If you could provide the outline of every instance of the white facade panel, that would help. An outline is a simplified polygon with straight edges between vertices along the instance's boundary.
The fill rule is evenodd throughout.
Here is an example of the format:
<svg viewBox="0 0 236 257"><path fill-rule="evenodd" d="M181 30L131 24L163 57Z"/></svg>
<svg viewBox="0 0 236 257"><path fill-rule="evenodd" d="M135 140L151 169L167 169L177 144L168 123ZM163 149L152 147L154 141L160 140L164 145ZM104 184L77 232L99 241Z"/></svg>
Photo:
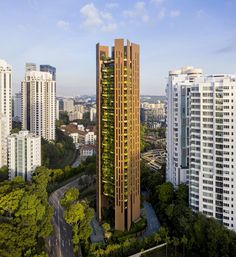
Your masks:
<svg viewBox="0 0 236 257"><path fill-rule="evenodd" d="M223 223L227 227L236 231L236 149L235 145L236 139L236 76L230 75L220 75L204 76L199 71L196 75L188 70L183 73L183 70L170 72L169 80L166 92L167 94L167 169L167 180L171 182L176 186L183 182L189 184L189 193L190 205L193 211L201 212L210 217L214 217ZM184 164L187 164L185 169Z"/></svg>
<svg viewBox="0 0 236 257"><path fill-rule="evenodd" d="M30 71L26 72L25 79L22 83L22 129L26 129L35 134L43 137L48 140L55 140L55 133L56 111L56 81L52 81L52 76L49 72Z"/></svg>
<svg viewBox="0 0 236 257"><path fill-rule="evenodd" d="M32 174L36 168L41 165L41 137L31 134L27 131L20 131L19 134L13 134L9 136L7 140L8 152L8 160L9 178L12 179L17 176L23 177L22 178L27 181L30 181L32 177Z"/></svg>

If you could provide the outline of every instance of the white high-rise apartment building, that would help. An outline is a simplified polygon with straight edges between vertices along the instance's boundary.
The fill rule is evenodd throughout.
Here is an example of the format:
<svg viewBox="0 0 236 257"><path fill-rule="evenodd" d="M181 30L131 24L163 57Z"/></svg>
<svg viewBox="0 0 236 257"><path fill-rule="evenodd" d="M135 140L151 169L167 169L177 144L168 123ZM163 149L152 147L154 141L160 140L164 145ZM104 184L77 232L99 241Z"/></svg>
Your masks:
<svg viewBox="0 0 236 257"><path fill-rule="evenodd" d="M90 121L95 121L96 119L96 108L91 107L90 110Z"/></svg>
<svg viewBox="0 0 236 257"><path fill-rule="evenodd" d="M21 121L22 113L22 109L21 104L22 100L22 96L21 92L17 93L16 93L14 97L14 115L13 117L15 121Z"/></svg>
<svg viewBox="0 0 236 257"><path fill-rule="evenodd" d="M182 182L189 183L190 201L190 206L195 211L199 211L210 217L213 217L219 220L227 227L236 231L236 149L235 145L236 139L236 76L230 75L220 75L204 76L199 74L192 79L190 87L187 83L182 83L182 88L181 95L177 94L178 90L174 90L173 76L182 78L182 74L169 75L170 77L167 89L168 101L168 110L167 155L167 179L177 185ZM188 162L186 170L182 165L181 161L186 158ZM186 179L178 180L185 171ZM187 144L187 152L182 152ZM179 117L175 120L177 112ZM178 102L173 98L179 98ZM180 154L177 154L178 148ZM173 90L169 89L173 86ZM188 93L185 95L186 89Z"/></svg>
<svg viewBox="0 0 236 257"><path fill-rule="evenodd" d="M60 100L56 99L56 120L59 120L59 101Z"/></svg>
<svg viewBox="0 0 236 257"><path fill-rule="evenodd" d="M85 107L82 105L75 105L74 108L74 110L82 113L82 115L85 111Z"/></svg>
<svg viewBox="0 0 236 257"><path fill-rule="evenodd" d="M9 135L12 128L12 68L6 61L2 60L0 60L0 114L5 114L7 119L6 127L5 128L7 135Z"/></svg>
<svg viewBox="0 0 236 257"><path fill-rule="evenodd" d="M7 119L6 115L2 114L0 114L0 168L7 165L7 139L8 133L7 135L6 127L8 123L8 119Z"/></svg>
<svg viewBox="0 0 236 257"><path fill-rule="evenodd" d="M166 169L167 171L166 176L167 180L174 184L175 186L181 183L186 183L189 178L189 114L189 106L190 90L195 78L202 75L202 69L195 69L192 67L185 67L180 70L169 71L169 77L168 84L166 89L167 101L167 156Z"/></svg>
<svg viewBox="0 0 236 257"><path fill-rule="evenodd" d="M79 111L76 110L68 113L69 121L79 120L83 119L83 113L82 113Z"/></svg>
<svg viewBox="0 0 236 257"><path fill-rule="evenodd" d="M9 179L13 179L16 175L22 177L25 181L30 181L32 177L32 174L36 168L41 165L41 137L29 133L29 131L20 131L19 134L13 134L9 136L7 140L8 150L8 163L9 175Z"/></svg>
<svg viewBox="0 0 236 257"><path fill-rule="evenodd" d="M0 149L0 167L7 165L7 147L6 149L7 136L9 135L12 128L12 67L5 61L0 59L0 144L1 142Z"/></svg>
<svg viewBox="0 0 236 257"><path fill-rule="evenodd" d="M63 99L63 110L66 112L70 112L74 111L74 100L72 99Z"/></svg>
<svg viewBox="0 0 236 257"><path fill-rule="evenodd" d="M55 132L56 110L56 81L52 80L52 75L48 72L32 71L28 71L25 75L25 79L22 83L21 89L22 95L22 129L27 130L35 134L43 137L48 140L55 140Z"/></svg>
<svg viewBox="0 0 236 257"><path fill-rule="evenodd" d="M225 226L236 231L236 148L235 144L236 140L236 76L230 75L214 75L205 77L197 78L191 89L191 95L190 108L191 112L190 131L190 204L193 210L202 212L207 215L219 219Z"/></svg>

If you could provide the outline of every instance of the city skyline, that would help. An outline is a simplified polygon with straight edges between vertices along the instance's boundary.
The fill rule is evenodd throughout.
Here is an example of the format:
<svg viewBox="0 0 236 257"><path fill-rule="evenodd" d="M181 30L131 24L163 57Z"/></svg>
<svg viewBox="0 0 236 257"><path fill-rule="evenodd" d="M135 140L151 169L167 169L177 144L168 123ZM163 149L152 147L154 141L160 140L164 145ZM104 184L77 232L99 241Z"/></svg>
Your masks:
<svg viewBox="0 0 236 257"><path fill-rule="evenodd" d="M1 33L0 48L0 250L0 256L21 257L131 256L235 257L236 249L236 83L236 20L235 16L236 0L125 0L12 0L1 1L0 29Z"/></svg>
<svg viewBox="0 0 236 257"><path fill-rule="evenodd" d="M208 74L225 73L236 73L233 63L236 53L235 34L234 29L236 21L233 11L236 4L234 1L225 1L221 3L213 1L199 1L195 2L162 0L138 1L130 1L124 5L119 1L86 1L62 0L49 2L33 0L3 2L1 7L3 11L0 20L0 26L2 34L2 39L0 43L0 56L13 66L13 93L18 92L20 88L20 82L24 76L24 63L30 62L50 64L58 69L58 95L68 95L94 94L96 73L94 62L95 50L94 45L98 42L107 42L111 44L113 38L129 38L141 44L141 65L142 69L141 84L141 94L163 95L167 80L166 75L168 70L187 65L203 68ZM14 44L17 37L19 44Z"/></svg>

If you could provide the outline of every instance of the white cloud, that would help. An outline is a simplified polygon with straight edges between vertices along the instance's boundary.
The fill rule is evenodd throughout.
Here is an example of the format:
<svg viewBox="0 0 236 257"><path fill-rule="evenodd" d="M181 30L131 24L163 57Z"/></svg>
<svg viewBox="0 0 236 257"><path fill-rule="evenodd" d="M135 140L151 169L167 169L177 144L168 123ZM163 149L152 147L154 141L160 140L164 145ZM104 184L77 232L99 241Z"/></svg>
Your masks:
<svg viewBox="0 0 236 257"><path fill-rule="evenodd" d="M83 26L88 27L97 27L101 26L103 22L99 11L94 5L93 3L89 4L88 4L82 7L80 11L83 16L84 16L85 20L83 23Z"/></svg>
<svg viewBox="0 0 236 257"><path fill-rule="evenodd" d="M142 18L142 19L144 22L148 22L150 19L151 18L147 15L143 15Z"/></svg>
<svg viewBox="0 0 236 257"><path fill-rule="evenodd" d="M123 16L126 18L134 19L137 18L142 18L140 19L144 22L148 22L150 19L150 18L146 9L145 2L136 2L136 4L135 4L133 9L129 10L124 10L123 12Z"/></svg>
<svg viewBox="0 0 236 257"><path fill-rule="evenodd" d="M170 16L174 18L180 16L180 11L178 10L173 10L170 12Z"/></svg>
<svg viewBox="0 0 236 257"><path fill-rule="evenodd" d="M57 23L57 27L63 30L68 31L70 26L69 22L67 22L63 20L59 20Z"/></svg>
<svg viewBox="0 0 236 257"><path fill-rule="evenodd" d="M84 18L84 20L82 24L83 27L90 28L92 29L95 28L99 29L104 32L112 32L116 30L117 26L118 25L114 22L112 14L109 12L105 12L100 10L92 3L91 3L84 6L80 9L80 12Z"/></svg>
<svg viewBox="0 0 236 257"><path fill-rule="evenodd" d="M149 2L154 3L158 5L161 4L166 0L152 0Z"/></svg>
<svg viewBox="0 0 236 257"><path fill-rule="evenodd" d="M38 7L38 1L36 0L27 0L27 2L32 9L37 9Z"/></svg>
<svg viewBox="0 0 236 257"><path fill-rule="evenodd" d="M117 24L115 23L109 23L111 24L103 25L101 28L101 30L104 32L114 32L117 28Z"/></svg>
<svg viewBox="0 0 236 257"><path fill-rule="evenodd" d="M112 20L113 18L111 13L105 12L100 12L101 17L107 20Z"/></svg>
<svg viewBox="0 0 236 257"><path fill-rule="evenodd" d="M145 3L143 2L137 2L135 5L136 9L143 10L145 7Z"/></svg>
<svg viewBox="0 0 236 257"><path fill-rule="evenodd" d="M158 20L162 20L165 16L166 15L166 11L165 8L161 8L157 15Z"/></svg>
<svg viewBox="0 0 236 257"><path fill-rule="evenodd" d="M115 2L110 2L112 3L108 3L107 2L106 7L110 9L114 9L119 7L119 4Z"/></svg>

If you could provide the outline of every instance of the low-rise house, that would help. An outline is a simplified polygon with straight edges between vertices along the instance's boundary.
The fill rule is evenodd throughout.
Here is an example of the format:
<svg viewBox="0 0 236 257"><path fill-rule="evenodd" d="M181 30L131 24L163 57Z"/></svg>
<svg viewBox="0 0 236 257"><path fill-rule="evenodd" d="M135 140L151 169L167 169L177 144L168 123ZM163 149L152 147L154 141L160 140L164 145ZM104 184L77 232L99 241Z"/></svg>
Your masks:
<svg viewBox="0 0 236 257"><path fill-rule="evenodd" d="M83 124L78 124L77 126L78 130L83 131L85 131L85 128Z"/></svg>
<svg viewBox="0 0 236 257"><path fill-rule="evenodd" d="M81 161L87 160L86 159L87 157L96 155L96 146L94 145L83 145L82 147L81 145L80 151L80 155Z"/></svg>
<svg viewBox="0 0 236 257"><path fill-rule="evenodd" d="M62 125L60 128L61 130L73 139L73 143L75 144L77 150L80 146L85 144L85 138L86 132L84 131L79 130L76 123L72 123L68 125Z"/></svg>
<svg viewBox="0 0 236 257"><path fill-rule="evenodd" d="M73 139L73 143L75 144L76 148L77 149L78 149L83 145L95 145L96 141L96 135L94 131L89 131L89 129L85 129L83 125L79 125L75 122L73 123L68 124L70 125L62 125L60 128L61 130Z"/></svg>
<svg viewBox="0 0 236 257"><path fill-rule="evenodd" d="M91 131L87 132L86 131L85 140L85 145L94 145L96 142L96 136L94 132L89 132Z"/></svg>

